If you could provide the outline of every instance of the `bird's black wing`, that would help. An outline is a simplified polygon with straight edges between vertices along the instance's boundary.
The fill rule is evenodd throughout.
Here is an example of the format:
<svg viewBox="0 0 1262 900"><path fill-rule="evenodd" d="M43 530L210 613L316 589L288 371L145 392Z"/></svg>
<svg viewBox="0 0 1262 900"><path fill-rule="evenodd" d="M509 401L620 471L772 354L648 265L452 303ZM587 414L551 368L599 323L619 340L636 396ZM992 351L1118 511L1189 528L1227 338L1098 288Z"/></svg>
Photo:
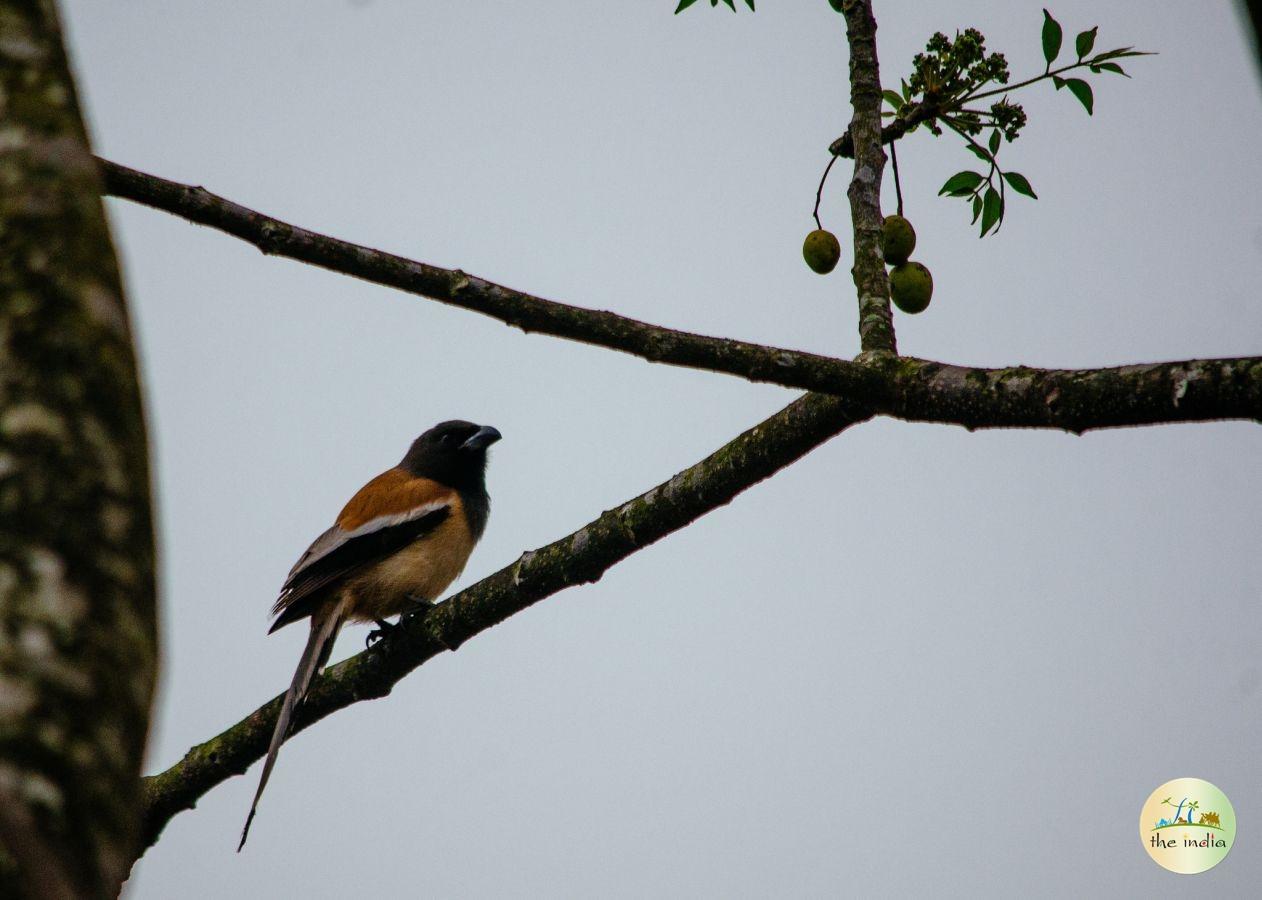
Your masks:
<svg viewBox="0 0 1262 900"><path fill-rule="evenodd" d="M350 531L336 525L317 538L292 569L273 608L273 614L278 616L268 632L273 632L282 627L310 615L325 597L324 589L339 582L348 575L386 558L432 531L452 514L450 503L433 503L407 512L377 517Z"/></svg>

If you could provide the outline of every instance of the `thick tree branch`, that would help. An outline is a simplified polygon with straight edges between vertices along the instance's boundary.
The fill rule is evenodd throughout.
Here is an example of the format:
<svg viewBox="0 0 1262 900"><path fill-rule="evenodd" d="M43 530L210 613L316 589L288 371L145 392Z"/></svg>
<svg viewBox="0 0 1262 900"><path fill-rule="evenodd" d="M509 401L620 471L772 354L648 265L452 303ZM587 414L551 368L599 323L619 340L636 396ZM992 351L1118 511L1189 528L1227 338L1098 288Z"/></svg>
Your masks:
<svg viewBox="0 0 1262 900"><path fill-rule="evenodd" d="M1108 369L1058 370L1015 368L981 369L913 359L848 361L776 347L686 333L629 319L610 312L589 310L525 294L455 270L446 270L312 232L248 209L200 188L172 182L100 159L108 193L172 213L241 238L268 252L473 310L523 328L625 352L642 358L844 397L884 415L970 427L1034 427L1081 431L1103 427L1233 418L1262 419L1262 359L1192 360ZM1162 394L1154 385L1176 383L1184 372L1196 373L1197 404L1181 402L1174 389ZM1026 389L1015 395L1012 390L1014 372L1030 380ZM1136 377L1121 375L1142 370L1148 373L1140 386ZM1071 394L1079 399L1074 405L1056 401ZM1081 391L1083 383L1094 386L1089 396ZM1143 402L1131 395L1142 388Z"/></svg>
<svg viewBox="0 0 1262 900"><path fill-rule="evenodd" d="M263 253L293 259L487 315L523 330L556 336L625 352L652 361L737 375L754 381L835 394L869 395L874 388L870 374L851 362L803 352L693 334L645 323L605 311L586 309L530 295L457 270L447 269L322 235L259 213L205 190L144 173L104 160L98 160L104 179L106 193L179 215L187 220L234 235L258 247Z"/></svg>
<svg viewBox="0 0 1262 900"><path fill-rule="evenodd" d="M99 173L90 152L53 2L0 0L0 402L0 808L0 896L114 898L134 853L140 818L140 770L156 670L155 590L145 427L126 304L100 197Z"/></svg>
<svg viewBox="0 0 1262 900"><path fill-rule="evenodd" d="M453 597L423 617L412 618L375 647L335 665L320 678L297 716L297 731L352 703L386 696L401 678L445 649L451 649L543 599L570 586L594 582L611 566L720 506L855 423L870 417L868 410L857 410L838 399L812 393L798 400L661 485L605 513L576 532L542 548L523 554L518 560ZM191 749L177 765L146 780L145 791L148 803L144 840L146 847L153 844L168 821L222 781L242 773L265 753L282 697L278 696L221 734Z"/></svg>
<svg viewBox="0 0 1262 900"><path fill-rule="evenodd" d="M861 348L866 352L897 353L889 293L889 283L880 247L881 222L881 183L886 157L881 147L880 106L882 99L875 36L877 28L869 0L847 0L843 3L849 47L852 118L849 132L853 137L856 161L848 191L852 218L854 263L852 273L858 296Z"/></svg>
<svg viewBox="0 0 1262 900"><path fill-rule="evenodd" d="M1083 370L1038 369L1021 366L998 369L961 367L901 356L884 367L894 382L890 399L879 408L879 413L907 420L961 425L967 428L1051 428L1076 433L1105 428L1224 419L1242 419L1262 422L1262 357L1181 361Z"/></svg>

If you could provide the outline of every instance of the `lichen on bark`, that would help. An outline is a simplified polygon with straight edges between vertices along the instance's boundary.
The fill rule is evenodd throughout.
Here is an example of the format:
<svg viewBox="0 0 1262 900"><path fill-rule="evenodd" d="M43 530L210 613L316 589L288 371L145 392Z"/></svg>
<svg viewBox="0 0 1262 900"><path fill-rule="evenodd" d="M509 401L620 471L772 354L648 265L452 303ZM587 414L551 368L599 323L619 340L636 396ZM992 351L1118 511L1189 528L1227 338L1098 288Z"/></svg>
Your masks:
<svg viewBox="0 0 1262 900"><path fill-rule="evenodd" d="M154 576L146 440L135 361L116 261L100 198L99 171L90 153L52 2L0 0L0 338L0 805L0 843L16 884L32 896L114 896L127 869L139 822L139 769L147 731L156 660Z"/></svg>
<svg viewBox="0 0 1262 900"><path fill-rule="evenodd" d="M897 349L889 296L889 284L880 248L882 175L886 159L881 143L880 105L881 89L876 44L876 23L869 0L846 0L843 4L849 48L850 95L853 115L849 129L854 151L854 170L848 190L853 231L853 278L859 301L859 331L862 350L866 353L896 353Z"/></svg>

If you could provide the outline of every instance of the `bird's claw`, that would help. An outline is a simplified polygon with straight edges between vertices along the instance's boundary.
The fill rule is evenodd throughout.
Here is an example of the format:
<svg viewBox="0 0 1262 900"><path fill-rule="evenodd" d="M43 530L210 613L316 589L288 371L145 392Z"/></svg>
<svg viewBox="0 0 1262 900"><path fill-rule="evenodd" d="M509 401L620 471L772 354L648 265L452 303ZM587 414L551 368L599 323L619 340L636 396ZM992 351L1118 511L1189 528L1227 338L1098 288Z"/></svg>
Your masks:
<svg viewBox="0 0 1262 900"><path fill-rule="evenodd" d="M398 623L390 623L382 619L373 620L378 627L368 633L365 640L365 649L370 649L379 642L393 633L407 621L417 618L423 618L438 605L427 599L415 597L409 597L410 606L401 613ZM452 649L441 637L435 636L436 640L448 649Z"/></svg>
<svg viewBox="0 0 1262 900"><path fill-rule="evenodd" d="M370 649L377 643L394 631L399 625L389 623L384 620L379 619L374 621L378 627L369 632L365 640L365 648Z"/></svg>

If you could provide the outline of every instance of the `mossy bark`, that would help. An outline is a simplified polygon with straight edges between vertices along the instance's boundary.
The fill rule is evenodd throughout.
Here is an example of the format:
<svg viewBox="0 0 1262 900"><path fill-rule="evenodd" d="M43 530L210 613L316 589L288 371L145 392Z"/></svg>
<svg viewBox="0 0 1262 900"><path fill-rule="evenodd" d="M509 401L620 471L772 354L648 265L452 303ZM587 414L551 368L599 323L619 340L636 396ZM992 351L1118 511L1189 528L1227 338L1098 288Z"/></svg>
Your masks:
<svg viewBox="0 0 1262 900"><path fill-rule="evenodd" d="M140 771L156 667L155 590L146 439L136 365L119 273L100 198L99 171L91 155L52 0L0 0L0 335L0 857L0 895L100 897L116 895L134 851L140 817Z"/></svg>

